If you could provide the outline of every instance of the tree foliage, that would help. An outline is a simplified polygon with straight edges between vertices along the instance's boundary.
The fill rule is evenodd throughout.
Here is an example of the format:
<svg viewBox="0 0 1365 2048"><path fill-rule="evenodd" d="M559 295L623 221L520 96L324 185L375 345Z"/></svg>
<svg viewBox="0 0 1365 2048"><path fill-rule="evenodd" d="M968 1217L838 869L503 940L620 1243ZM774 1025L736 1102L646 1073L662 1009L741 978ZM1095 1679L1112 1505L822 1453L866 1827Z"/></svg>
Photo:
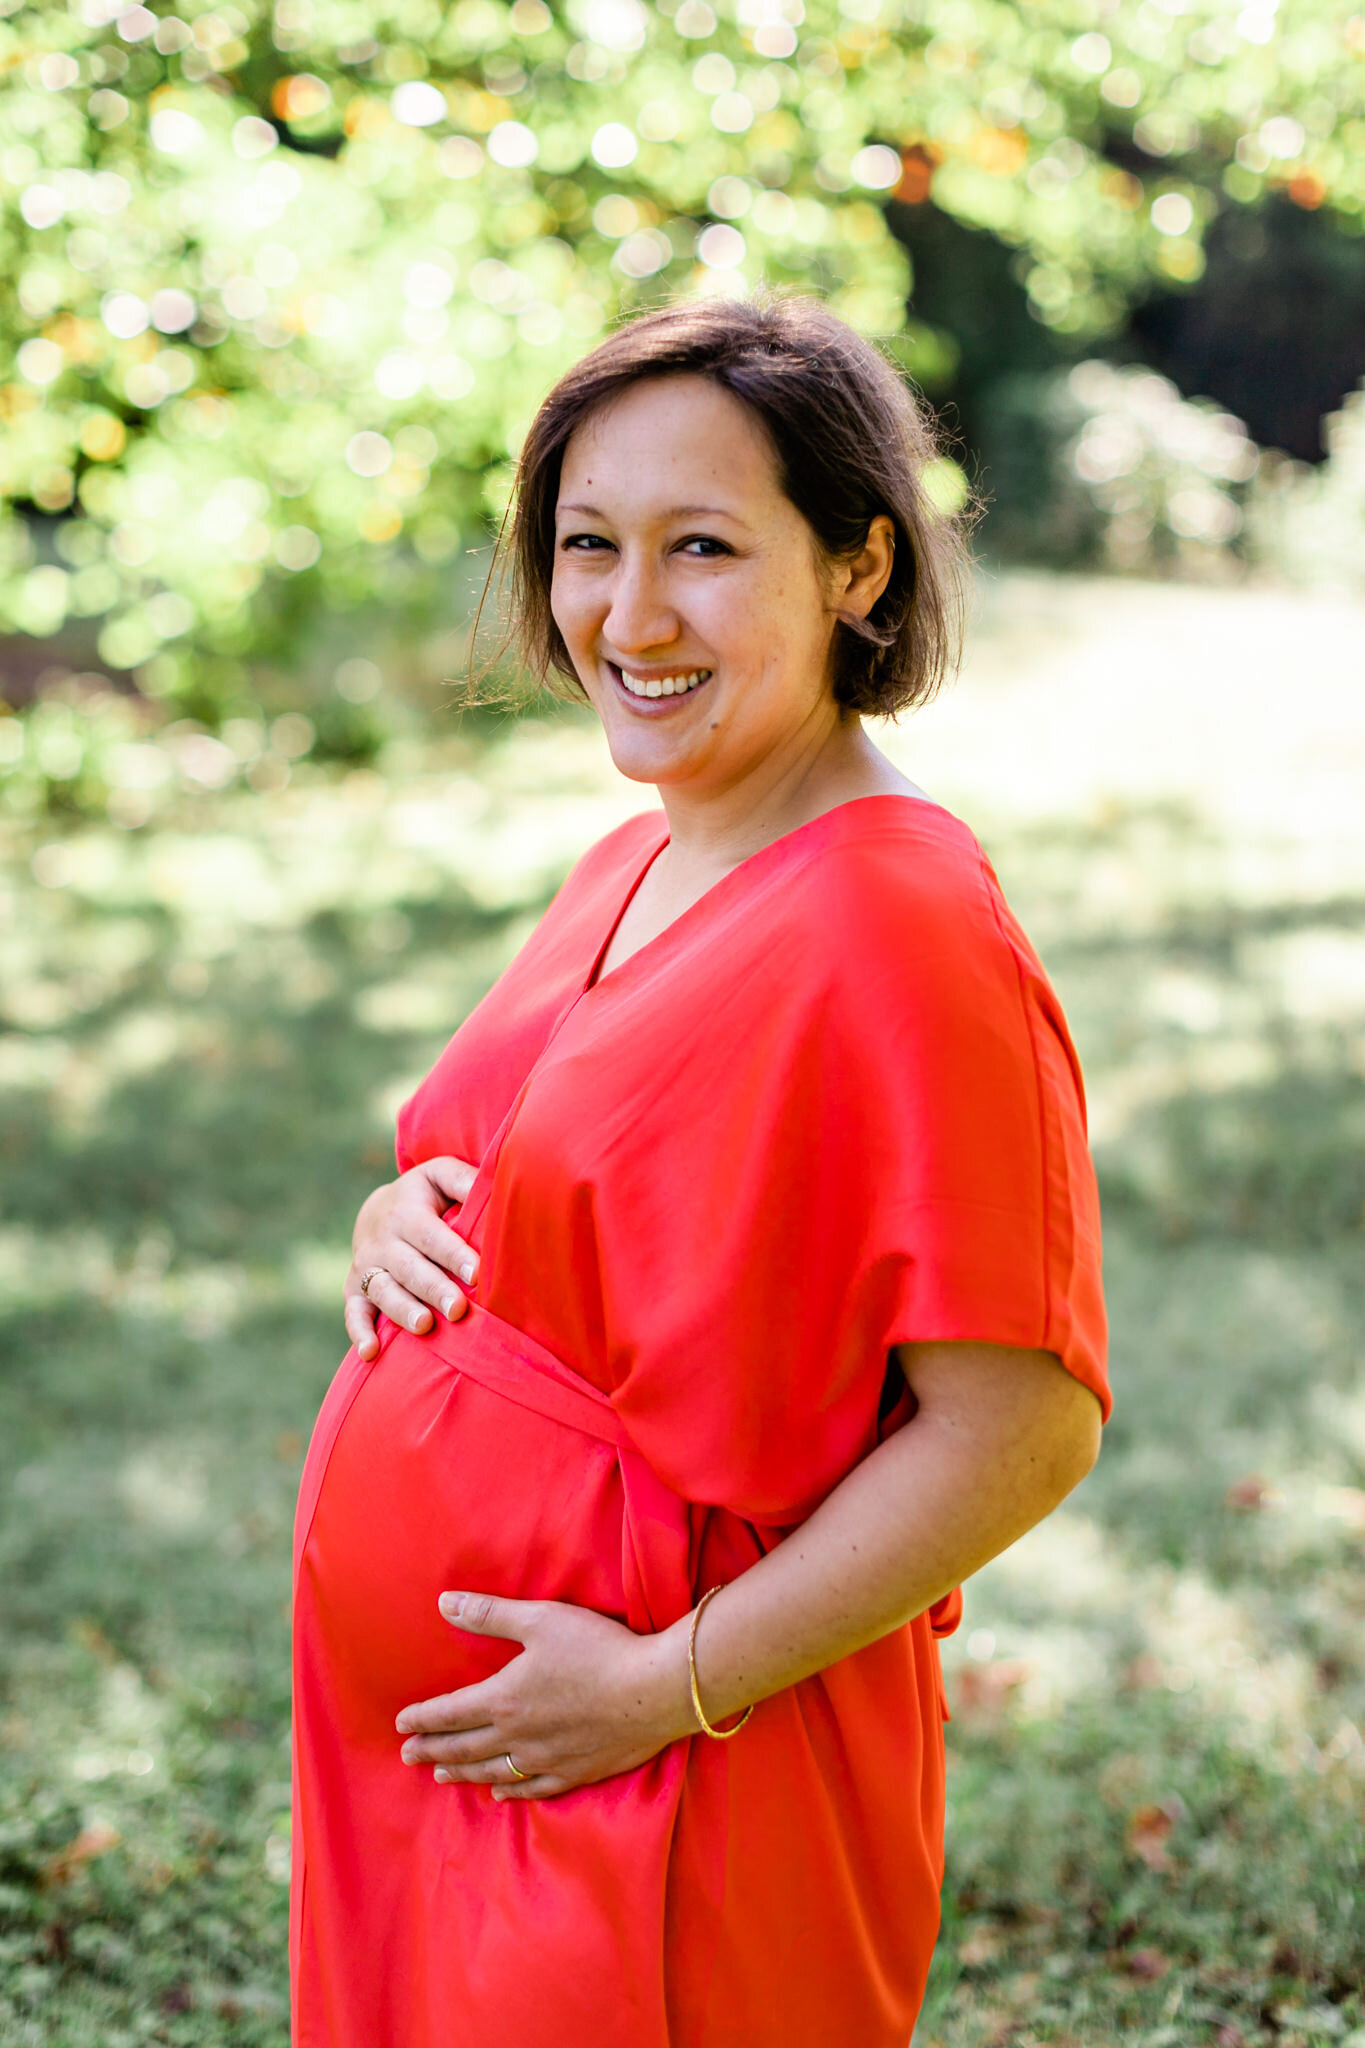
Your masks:
<svg viewBox="0 0 1365 2048"><path fill-rule="evenodd" d="M817 289L861 329L883 335L931 394L953 362L955 335L906 315L910 260L887 226L886 199L935 207L1007 244L1037 320L1079 338L1112 331L1136 292L1200 275L1202 233L1220 208L1253 205L1268 185L1357 229L1365 222L1365 17L1313 0L954 0L463 0L236 0L172 13L112 0L24 6L0 0L0 629L42 636L84 620L100 660L157 693L233 696L249 663L287 657L310 631L370 603L417 610L442 601L456 556L500 514L524 423L551 378L624 310L679 291L737 291L763 279Z"/></svg>

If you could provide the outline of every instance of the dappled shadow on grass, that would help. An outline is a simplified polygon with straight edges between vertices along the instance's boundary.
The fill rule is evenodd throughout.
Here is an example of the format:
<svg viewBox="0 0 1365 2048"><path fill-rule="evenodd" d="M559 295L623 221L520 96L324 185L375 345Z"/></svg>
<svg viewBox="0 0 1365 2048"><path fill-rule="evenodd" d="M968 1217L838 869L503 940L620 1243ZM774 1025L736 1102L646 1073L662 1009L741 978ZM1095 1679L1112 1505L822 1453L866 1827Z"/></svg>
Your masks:
<svg viewBox="0 0 1365 2048"><path fill-rule="evenodd" d="M1058 984L1085 1066L1103 1200L1116 1410L1098 1468L1063 1510L968 1587L965 1630L948 1646L950 1816L945 1931L916 2048L1027 2048L1034 2042L1085 2044L1365 2043L1365 1829L1365 1388L1358 1338L1365 1321L1365 900L1300 874L1284 849L1234 845L1175 805L985 836L1009 893Z"/></svg>
<svg viewBox="0 0 1365 2048"><path fill-rule="evenodd" d="M364 998L393 978L396 963L386 935L381 950L332 912L309 919L286 938L244 936L240 952L209 963L179 961L160 949L106 1001L62 1019L64 1070L52 1086L12 1090L3 1138L4 1212L40 1230L89 1229L113 1247L130 1247L151 1224L169 1231L177 1257L277 1259L285 1242L345 1235L362 1195L392 1167L392 1141L373 1105L380 1086L394 1074L415 1076L495 973L509 914L399 902L392 909L403 949L452 961L448 1023L378 1030L363 1022ZM134 1066L125 1078L100 1081L106 1051Z"/></svg>
<svg viewBox="0 0 1365 2048"><path fill-rule="evenodd" d="M117 2041L279 2044L287 2037L282 1876L287 1871L289 1535L306 1434L344 1343L339 1294L354 1213L369 1189L392 1173L391 1094L418 1076L506 959L520 909L482 911L453 890L440 902L395 898L378 913L326 908L282 931L241 930L205 961L177 922L149 906L130 945L128 905L83 904L43 923L15 1009L33 1020L10 1036L0 1139L0 1380L6 1416L0 1455L6 1505L0 1528L0 2035L104 2048ZM429 966L418 1004L390 997L416 957ZM96 969L116 925L135 964Z"/></svg>
<svg viewBox="0 0 1365 2048"><path fill-rule="evenodd" d="M1081 1710L1051 1724L990 1729L960 1723L953 1736L945 1932L917 2040L943 2040L958 2048L1001 2048L1028 2041L1192 2043L1270 2038L1334 2039L1359 2017L1362 1849L1356 1783L1343 1771L1292 1777L1224 1741L1199 1708L1146 1698L1116 1713Z"/></svg>
<svg viewBox="0 0 1365 2048"><path fill-rule="evenodd" d="M1299 1067L1286 1047L1280 1072L1260 1085L1232 1086L1214 1094L1190 1089L1134 1118L1120 1147L1109 1148L1101 1161L1107 1214L1170 1242L1222 1237L1309 1248L1359 1230L1365 1219L1365 1074L1353 1064L1354 1049L1342 1034L1334 1047L1314 1048L1320 1067Z"/></svg>

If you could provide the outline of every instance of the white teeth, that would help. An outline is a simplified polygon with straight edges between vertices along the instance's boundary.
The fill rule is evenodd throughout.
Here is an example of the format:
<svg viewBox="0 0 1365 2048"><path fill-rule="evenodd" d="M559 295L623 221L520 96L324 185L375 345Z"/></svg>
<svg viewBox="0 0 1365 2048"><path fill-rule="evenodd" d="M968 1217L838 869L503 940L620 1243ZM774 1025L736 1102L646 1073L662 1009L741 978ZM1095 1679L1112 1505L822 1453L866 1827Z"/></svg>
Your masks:
<svg viewBox="0 0 1365 2048"><path fill-rule="evenodd" d="M646 679L634 677L622 669L617 669L625 686L635 696L651 698L684 694L711 675L710 669L700 668L688 673L670 677Z"/></svg>

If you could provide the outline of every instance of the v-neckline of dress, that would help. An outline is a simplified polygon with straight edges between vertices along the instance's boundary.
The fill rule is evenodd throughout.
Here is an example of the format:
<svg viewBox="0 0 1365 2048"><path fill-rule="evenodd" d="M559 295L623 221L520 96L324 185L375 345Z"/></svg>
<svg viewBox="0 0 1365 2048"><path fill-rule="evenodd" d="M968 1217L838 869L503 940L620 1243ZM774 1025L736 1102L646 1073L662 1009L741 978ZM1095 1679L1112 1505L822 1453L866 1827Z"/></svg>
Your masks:
<svg viewBox="0 0 1365 2048"><path fill-rule="evenodd" d="M965 829L956 815L932 800L890 790L847 799L767 842L723 874L658 932L644 942L604 975L600 968L625 916L653 866L670 841L666 815L659 812L659 835L648 846L643 859L632 871L627 888L595 953L571 1007L629 972L643 957L665 947L665 943L768 863L769 857L790 851L798 841L863 806L889 804L912 807L920 813L934 812L960 829Z"/></svg>
<svg viewBox="0 0 1365 2048"><path fill-rule="evenodd" d="M626 890L592 958L587 976L573 984L573 993L558 1012L540 1050L480 1158L477 1174L463 1205L453 1205L442 1219L451 1223L458 1214L462 1235L477 1227L489 1202L498 1160L531 1085L571 1019L600 989L610 986L618 993L626 977L638 981L644 969L631 973L647 956L662 957L677 936L777 858L790 854L797 842L842 820L846 814L867 805L890 804L936 815L961 831L966 829L955 815L933 801L893 792L877 792L841 803L768 842L724 874L666 926L603 977L598 970L621 921L655 860L669 841L666 817L662 814L642 858L633 866Z"/></svg>

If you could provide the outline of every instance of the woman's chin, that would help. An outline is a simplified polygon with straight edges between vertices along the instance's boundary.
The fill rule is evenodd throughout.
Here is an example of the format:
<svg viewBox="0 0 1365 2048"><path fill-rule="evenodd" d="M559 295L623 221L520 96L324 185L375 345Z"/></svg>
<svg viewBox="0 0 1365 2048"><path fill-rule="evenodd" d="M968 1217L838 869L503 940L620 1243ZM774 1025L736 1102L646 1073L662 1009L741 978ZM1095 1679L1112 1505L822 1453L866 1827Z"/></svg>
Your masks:
<svg viewBox="0 0 1365 2048"><path fill-rule="evenodd" d="M632 781L657 785L686 782L697 767L695 745L680 745L663 730L626 726L614 719L605 723L605 733L613 764L621 775Z"/></svg>

